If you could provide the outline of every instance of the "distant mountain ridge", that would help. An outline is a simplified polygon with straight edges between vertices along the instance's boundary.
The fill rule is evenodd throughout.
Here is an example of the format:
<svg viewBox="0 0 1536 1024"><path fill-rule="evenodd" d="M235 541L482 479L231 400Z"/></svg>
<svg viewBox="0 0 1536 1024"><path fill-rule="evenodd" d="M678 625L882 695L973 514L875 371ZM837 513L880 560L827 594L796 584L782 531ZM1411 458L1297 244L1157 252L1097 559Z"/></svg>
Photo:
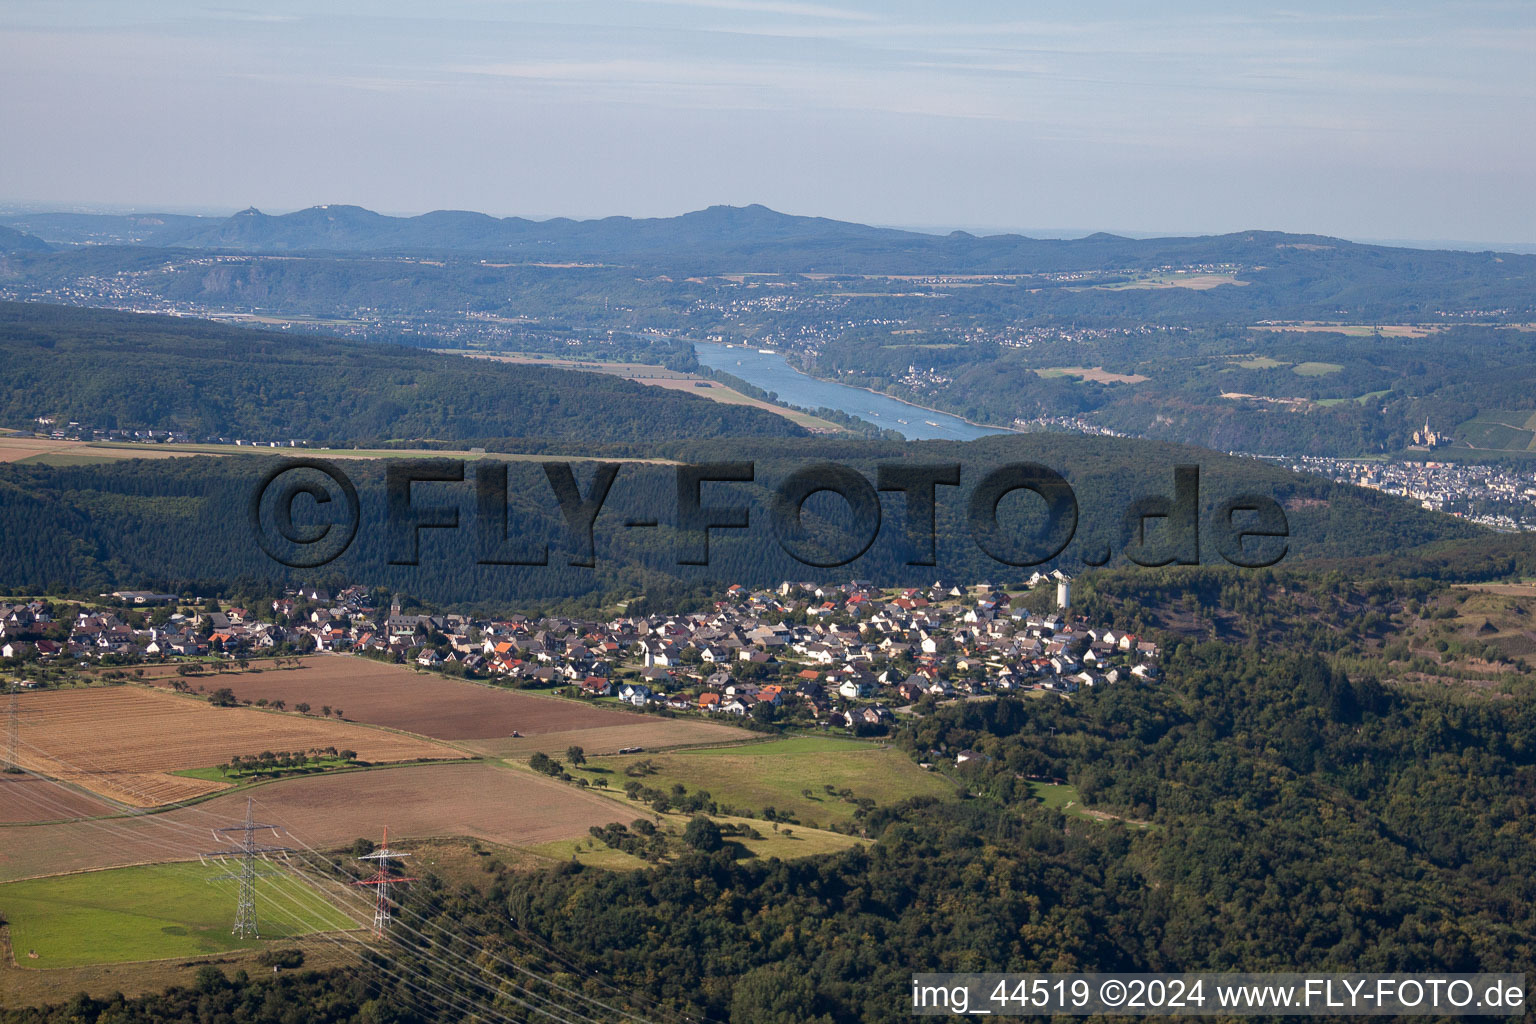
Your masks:
<svg viewBox="0 0 1536 1024"><path fill-rule="evenodd" d="M47 251L50 247L46 242L30 234L0 224L0 252L36 252Z"/></svg>
<svg viewBox="0 0 1536 1024"><path fill-rule="evenodd" d="M1368 246L1333 237L1255 230L1212 236L1131 239L1102 232L1078 239L1040 239L1014 234L979 236L957 231L943 236L777 212L762 206L715 206L674 217L533 220L448 210L397 218L352 205L324 205L274 216L250 207L224 220L174 215L33 214L0 219L0 223L53 243L75 245L104 243L248 252L465 254L530 262L667 263L701 267L792 272L1023 273L1118 268L1139 269L1207 263L1326 266L1342 258L1392 262L1411 276L1419 270L1485 266L1493 259L1536 262L1536 257Z"/></svg>

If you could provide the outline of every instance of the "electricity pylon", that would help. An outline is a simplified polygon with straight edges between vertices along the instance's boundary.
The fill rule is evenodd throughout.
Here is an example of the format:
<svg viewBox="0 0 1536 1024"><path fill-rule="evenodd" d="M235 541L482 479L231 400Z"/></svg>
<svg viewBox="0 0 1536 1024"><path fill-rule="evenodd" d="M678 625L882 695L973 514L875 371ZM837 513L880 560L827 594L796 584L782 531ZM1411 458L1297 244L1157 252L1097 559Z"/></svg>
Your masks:
<svg viewBox="0 0 1536 1024"><path fill-rule="evenodd" d="M19 704L19 686L17 680L12 679L9 683L6 748L4 770L22 772L19 757L19 726L21 715L35 713L38 709L21 710Z"/></svg>
<svg viewBox="0 0 1536 1024"><path fill-rule="evenodd" d="M6 768L19 769L18 753L19 745L19 700L18 689L16 681L12 680L9 687L9 698L7 736L7 751Z"/></svg>
<svg viewBox="0 0 1536 1024"><path fill-rule="evenodd" d="M409 854L394 852L388 848L387 829L385 827L382 845L373 853L356 859L360 861L375 861L379 864L376 873L370 877L353 883L360 886L373 886L375 891L374 936L381 939L391 923L391 888L396 885L411 883L419 879L394 875L392 871L392 862L406 858Z"/></svg>
<svg viewBox="0 0 1536 1024"><path fill-rule="evenodd" d="M271 830L276 836L279 826L254 822L253 816L253 801L248 798L246 819L242 824L212 830L216 839L221 841L226 833L239 833L240 837L235 844L199 855L205 859L239 858L238 871L215 877L209 881L238 879L239 885L236 917L232 933L239 938L259 938L255 900L255 881L258 875L273 875L275 871L258 871L256 861L270 854L284 854L292 852L292 848L256 843L255 838L256 831Z"/></svg>

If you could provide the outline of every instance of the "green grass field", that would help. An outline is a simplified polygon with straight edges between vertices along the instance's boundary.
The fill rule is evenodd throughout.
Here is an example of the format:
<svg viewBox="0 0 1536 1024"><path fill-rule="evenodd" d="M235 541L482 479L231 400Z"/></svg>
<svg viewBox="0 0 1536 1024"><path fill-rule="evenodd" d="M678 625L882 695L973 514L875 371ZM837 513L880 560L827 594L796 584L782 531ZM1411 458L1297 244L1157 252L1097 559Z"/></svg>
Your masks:
<svg viewBox="0 0 1536 1024"><path fill-rule="evenodd" d="M0 914L9 924L15 960L23 968L41 969L165 959L256 948L273 939L290 939L316 932L348 929L356 926L315 889L290 872L258 879L256 908L261 939L236 939L231 933L235 910L236 882L208 880L225 869L193 862L142 866L33 879L0 885Z"/></svg>
<svg viewBox="0 0 1536 1024"><path fill-rule="evenodd" d="M1515 451L1536 451L1536 411L1520 409L1516 410L1486 410L1474 419L1463 422L1454 428L1453 434L1473 447L1496 450Z"/></svg>
<svg viewBox="0 0 1536 1024"><path fill-rule="evenodd" d="M1344 369L1341 364L1322 362L1309 362L1300 362L1292 367L1292 372L1299 376L1308 377L1324 376L1340 372Z"/></svg>
<svg viewBox="0 0 1536 1024"><path fill-rule="evenodd" d="M586 866L610 870L634 870L651 866L646 861L588 837L584 839L571 839L557 840L522 848L537 857L555 861L576 861Z"/></svg>
<svg viewBox="0 0 1536 1024"><path fill-rule="evenodd" d="M1161 826L1130 818L1123 815L1097 810L1089 810L1083 807L1081 795L1076 787L1070 784L1033 783L1029 784L1034 797L1045 807L1059 810L1067 816L1100 823L1121 823L1132 828L1160 830Z"/></svg>
<svg viewBox="0 0 1536 1024"><path fill-rule="evenodd" d="M1363 405L1391 394L1391 389L1371 392L1351 398L1336 398L1315 400L1316 405L1326 407L1345 404L1352 402Z"/></svg>
<svg viewBox="0 0 1536 1024"><path fill-rule="evenodd" d="M761 838L728 836L728 842L742 848L752 857L789 859L836 854L854 846L865 845L870 841L858 837L795 825L780 825L776 830L773 824L762 820L732 816L716 816L721 824L746 826L756 831ZM519 849L543 861L576 861L587 867L618 871L634 870L653 866L648 862L588 837L553 841ZM680 836L688 821L689 815L671 814L662 817L660 826L674 837ZM615 820L622 821L622 816L616 814Z"/></svg>
<svg viewBox="0 0 1536 1024"><path fill-rule="evenodd" d="M1076 787L1068 784L1031 783L1031 792L1045 807L1062 810L1070 814L1078 811L1083 801ZM1073 805L1069 810L1068 804Z"/></svg>
<svg viewBox="0 0 1536 1024"><path fill-rule="evenodd" d="M623 769L636 762L650 760L657 772L637 779L648 788L669 789L674 784L683 784L690 792L706 789L717 803L756 816L767 806L819 825L852 820L855 804L825 791L826 785L885 805L918 795L950 796L954 787L940 776L921 769L900 751L861 741L826 737L797 737L733 746L597 758L576 772L590 779L605 778L611 791L621 791L629 778Z"/></svg>
<svg viewBox="0 0 1536 1024"><path fill-rule="evenodd" d="M756 858L778 858L786 860L811 856L826 856L839 853L854 846L867 845L869 841L840 833L783 824L775 831L772 826L759 821L734 817L721 817L719 821L739 825L744 824L756 829L762 838L732 837L732 841L744 847Z"/></svg>

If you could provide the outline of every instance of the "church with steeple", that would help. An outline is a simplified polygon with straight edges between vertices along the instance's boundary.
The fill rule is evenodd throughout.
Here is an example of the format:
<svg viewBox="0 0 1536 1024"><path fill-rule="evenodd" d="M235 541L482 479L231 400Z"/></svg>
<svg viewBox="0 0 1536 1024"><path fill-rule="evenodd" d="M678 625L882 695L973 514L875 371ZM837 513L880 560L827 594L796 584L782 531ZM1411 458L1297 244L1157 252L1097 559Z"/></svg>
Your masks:
<svg viewBox="0 0 1536 1024"><path fill-rule="evenodd" d="M1426 415L1425 424L1421 430L1417 430L1412 434L1413 444L1417 446L1432 449L1449 442L1450 438L1442 433L1437 433L1431 429L1429 419Z"/></svg>

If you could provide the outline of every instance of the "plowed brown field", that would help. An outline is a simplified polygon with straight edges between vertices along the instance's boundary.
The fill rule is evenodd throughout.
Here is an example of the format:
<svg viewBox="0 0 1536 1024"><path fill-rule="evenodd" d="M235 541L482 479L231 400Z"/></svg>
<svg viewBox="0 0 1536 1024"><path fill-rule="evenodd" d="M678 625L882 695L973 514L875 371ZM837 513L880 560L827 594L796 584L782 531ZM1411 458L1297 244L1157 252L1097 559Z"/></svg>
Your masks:
<svg viewBox="0 0 1536 1024"><path fill-rule="evenodd" d="M173 810L117 819L0 828L0 881L140 863L188 860L218 844L209 830L244 819L247 794L253 798L256 819L285 829L262 839L291 847L336 848L362 835L376 839L387 826L392 843L433 837L469 836L507 845L524 846L585 835L591 826L632 819L644 811L523 771L476 763L422 765L286 779Z"/></svg>
<svg viewBox="0 0 1536 1024"><path fill-rule="evenodd" d="M476 749L517 751L529 745L511 737L514 731L531 740L558 733L562 752L566 743L583 744L591 752L607 752L626 746L672 746L743 739L750 735L732 727L691 719L664 719L550 696L490 687L354 656L330 655L304 658L300 667L189 678L187 682L210 689L228 686L241 700L282 699L291 707L302 701L317 709L327 705L341 709L349 720L385 726L444 740L471 741ZM162 679L146 679L167 686L175 676L173 670Z"/></svg>
<svg viewBox="0 0 1536 1024"><path fill-rule="evenodd" d="M233 756L332 747L355 750L361 760L376 762L465 757L462 752L427 740L314 717L241 708L217 708L200 701L151 689L123 686L25 694L20 697L24 725L18 758L22 767L75 784L116 801L142 808L170 803L223 789L226 783L176 776L172 772L221 764Z"/></svg>
<svg viewBox="0 0 1536 1024"><path fill-rule="evenodd" d="M0 774L0 824L47 821L118 813L121 809L103 799L51 780L29 775Z"/></svg>

